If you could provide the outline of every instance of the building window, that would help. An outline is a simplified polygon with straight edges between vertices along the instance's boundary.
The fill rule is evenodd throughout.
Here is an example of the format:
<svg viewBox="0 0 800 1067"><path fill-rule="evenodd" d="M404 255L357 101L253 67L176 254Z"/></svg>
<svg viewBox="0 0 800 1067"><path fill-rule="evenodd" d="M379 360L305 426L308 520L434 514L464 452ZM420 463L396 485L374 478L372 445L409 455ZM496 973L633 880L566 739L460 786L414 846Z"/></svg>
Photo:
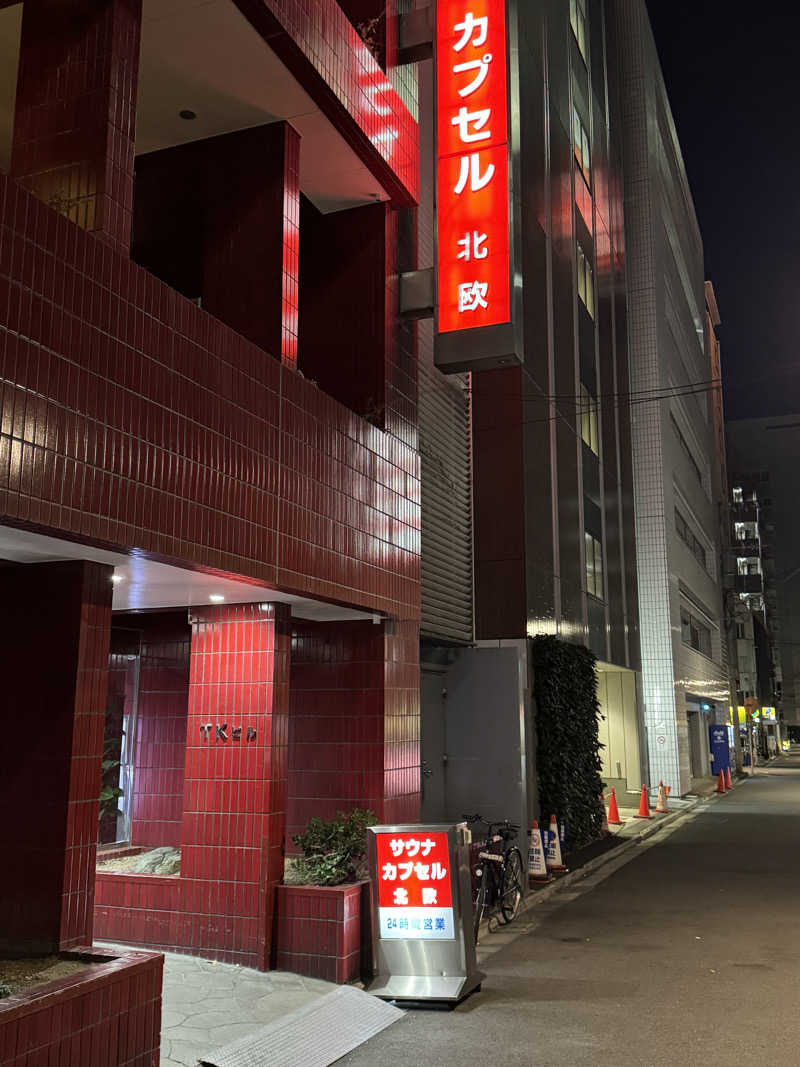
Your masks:
<svg viewBox="0 0 800 1067"><path fill-rule="evenodd" d="M603 569L602 548L600 542L589 533L585 531L586 579L587 592L598 599L604 599Z"/></svg>
<svg viewBox="0 0 800 1067"><path fill-rule="evenodd" d="M577 279L578 295L592 318L594 318L594 297L593 274L590 262L579 243L577 249Z"/></svg>
<svg viewBox="0 0 800 1067"><path fill-rule="evenodd" d="M586 0L570 0L570 23L578 45L579 50L585 62L587 58L587 25Z"/></svg>
<svg viewBox="0 0 800 1067"><path fill-rule="evenodd" d="M707 556L706 549L694 534L685 519L679 511L675 508L675 526L677 534L684 542L704 569L707 569Z"/></svg>
<svg viewBox="0 0 800 1067"><path fill-rule="evenodd" d="M741 487L737 487L732 489L733 501L735 503L743 503L743 491Z"/></svg>
<svg viewBox="0 0 800 1067"><path fill-rule="evenodd" d="M755 540L759 540L759 535L758 524L753 522L734 522L735 539L739 541Z"/></svg>
<svg viewBox="0 0 800 1067"><path fill-rule="evenodd" d="M670 415L672 426L681 447L689 461L693 471L696 476L699 483L703 486L703 479L701 470L695 458L673 415Z"/></svg>
<svg viewBox="0 0 800 1067"><path fill-rule="evenodd" d="M683 643L694 649L707 657L711 659L711 630L685 609L681 607L681 635Z"/></svg>
<svg viewBox="0 0 800 1067"><path fill-rule="evenodd" d="M581 383L581 406L580 410L581 424L581 436L583 441L595 455L599 455L598 434L598 406L597 401L589 392L586 386Z"/></svg>
<svg viewBox="0 0 800 1067"><path fill-rule="evenodd" d="M737 557L737 572L740 576L753 575L757 575L761 574L761 566L759 557Z"/></svg>
<svg viewBox="0 0 800 1067"><path fill-rule="evenodd" d="M573 132L575 157L581 172L587 184L591 189L591 160L589 144L589 139L577 110L573 104Z"/></svg>
<svg viewBox="0 0 800 1067"><path fill-rule="evenodd" d="M746 636L745 631L745 627L744 623L736 623L736 635L737 639L743 640Z"/></svg>

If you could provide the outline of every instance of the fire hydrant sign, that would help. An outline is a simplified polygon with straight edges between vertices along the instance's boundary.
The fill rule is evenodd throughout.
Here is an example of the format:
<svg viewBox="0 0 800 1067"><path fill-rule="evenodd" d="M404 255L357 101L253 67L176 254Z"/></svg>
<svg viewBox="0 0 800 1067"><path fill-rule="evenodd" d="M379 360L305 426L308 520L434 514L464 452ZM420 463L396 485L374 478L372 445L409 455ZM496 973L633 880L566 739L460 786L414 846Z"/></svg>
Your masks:
<svg viewBox="0 0 800 1067"><path fill-rule="evenodd" d="M506 0L438 0L436 40L437 118L437 217L438 329L440 333L509 322L510 318L510 270Z"/></svg>
<svg viewBox="0 0 800 1067"><path fill-rule="evenodd" d="M414 834L377 833L376 838L378 878L379 936L383 939L441 940L455 938L448 837L444 832Z"/></svg>

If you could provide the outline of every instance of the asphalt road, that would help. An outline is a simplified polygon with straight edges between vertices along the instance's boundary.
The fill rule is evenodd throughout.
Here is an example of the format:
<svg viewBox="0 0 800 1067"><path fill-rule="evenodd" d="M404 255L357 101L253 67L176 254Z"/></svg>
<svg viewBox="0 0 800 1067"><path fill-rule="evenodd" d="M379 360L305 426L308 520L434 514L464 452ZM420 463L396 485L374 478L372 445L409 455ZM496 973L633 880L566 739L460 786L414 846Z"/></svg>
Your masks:
<svg viewBox="0 0 800 1067"><path fill-rule="evenodd" d="M800 1058L800 757L787 757L723 796L702 804L689 819L633 851L631 860L620 859L579 886L567 887L557 899L536 909L535 927L484 961L484 988L453 1011L416 1010L339 1062L350 1067L498 1064L531 1067L731 1067L735 1065L798 1067Z"/></svg>

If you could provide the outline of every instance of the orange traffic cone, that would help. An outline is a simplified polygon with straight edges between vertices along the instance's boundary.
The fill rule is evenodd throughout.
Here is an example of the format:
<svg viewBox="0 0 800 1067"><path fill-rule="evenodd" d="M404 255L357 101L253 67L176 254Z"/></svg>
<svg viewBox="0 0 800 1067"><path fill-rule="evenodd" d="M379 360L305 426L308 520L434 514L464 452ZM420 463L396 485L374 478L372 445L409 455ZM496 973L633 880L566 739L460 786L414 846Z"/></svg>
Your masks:
<svg viewBox="0 0 800 1067"><path fill-rule="evenodd" d="M551 880L546 864L545 853L538 821L534 820L531 827L530 836L530 843L528 853L528 876L530 884L547 882Z"/></svg>
<svg viewBox="0 0 800 1067"><path fill-rule="evenodd" d="M646 785L642 785L641 793L639 811L635 817L637 818L650 819L651 817L648 801Z"/></svg>
<svg viewBox="0 0 800 1067"><path fill-rule="evenodd" d="M726 789L729 790L732 788L731 774L729 765L725 769L725 781Z"/></svg>
<svg viewBox="0 0 800 1067"><path fill-rule="evenodd" d="M556 816L552 814L550 821L546 853L546 864L547 870L559 873L566 870L562 860L560 836Z"/></svg>
<svg viewBox="0 0 800 1067"><path fill-rule="evenodd" d="M604 794L601 793L600 798L601 809L602 813L601 834L606 835L610 834L610 831L606 811Z"/></svg>
<svg viewBox="0 0 800 1067"><path fill-rule="evenodd" d="M726 789L724 772L720 769L718 780L717 793L721 794L725 794L727 790Z"/></svg>
<svg viewBox="0 0 800 1067"><path fill-rule="evenodd" d="M662 780L661 782L660 780L657 801L657 805L654 811L658 814L665 814L669 813L668 803L666 790Z"/></svg>
<svg viewBox="0 0 800 1067"><path fill-rule="evenodd" d="M610 825L622 825L623 821L620 817L614 788L612 788L610 794L607 823Z"/></svg>

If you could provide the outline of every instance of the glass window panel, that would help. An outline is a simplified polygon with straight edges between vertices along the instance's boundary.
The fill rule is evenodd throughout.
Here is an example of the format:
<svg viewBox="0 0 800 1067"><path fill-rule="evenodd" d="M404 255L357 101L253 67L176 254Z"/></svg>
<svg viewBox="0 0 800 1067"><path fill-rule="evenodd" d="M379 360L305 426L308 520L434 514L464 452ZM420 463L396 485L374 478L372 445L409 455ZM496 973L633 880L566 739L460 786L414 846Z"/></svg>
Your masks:
<svg viewBox="0 0 800 1067"><path fill-rule="evenodd" d="M587 257L585 261L586 279L585 283L586 299L585 301L588 312L594 318L595 307L594 306L594 296L593 273Z"/></svg>

